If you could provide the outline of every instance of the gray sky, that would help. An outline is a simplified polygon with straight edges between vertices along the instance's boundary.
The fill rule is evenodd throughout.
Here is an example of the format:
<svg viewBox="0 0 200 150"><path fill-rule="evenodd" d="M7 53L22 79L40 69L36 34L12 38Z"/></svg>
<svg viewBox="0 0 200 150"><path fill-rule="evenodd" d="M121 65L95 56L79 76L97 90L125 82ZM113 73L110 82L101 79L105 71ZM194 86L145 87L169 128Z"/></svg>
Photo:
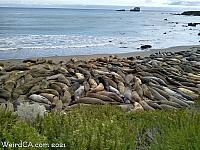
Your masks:
<svg viewBox="0 0 200 150"><path fill-rule="evenodd" d="M195 6L200 6L200 0L0 0L0 5L18 4L23 5L71 5L75 4L88 5L123 5L140 6L161 6L172 5L176 5Z"/></svg>

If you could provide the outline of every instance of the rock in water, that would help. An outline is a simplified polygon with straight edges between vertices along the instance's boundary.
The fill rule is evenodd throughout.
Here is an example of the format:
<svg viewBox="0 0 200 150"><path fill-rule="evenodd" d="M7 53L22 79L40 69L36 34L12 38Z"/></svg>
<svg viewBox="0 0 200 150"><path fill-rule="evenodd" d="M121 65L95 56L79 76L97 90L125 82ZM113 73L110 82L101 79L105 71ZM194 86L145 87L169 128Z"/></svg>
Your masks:
<svg viewBox="0 0 200 150"><path fill-rule="evenodd" d="M182 13L180 14L182 15L195 16L200 16L200 11L186 11Z"/></svg>
<svg viewBox="0 0 200 150"><path fill-rule="evenodd" d="M152 48L152 46L150 45L143 45L140 47L143 51L145 49Z"/></svg>

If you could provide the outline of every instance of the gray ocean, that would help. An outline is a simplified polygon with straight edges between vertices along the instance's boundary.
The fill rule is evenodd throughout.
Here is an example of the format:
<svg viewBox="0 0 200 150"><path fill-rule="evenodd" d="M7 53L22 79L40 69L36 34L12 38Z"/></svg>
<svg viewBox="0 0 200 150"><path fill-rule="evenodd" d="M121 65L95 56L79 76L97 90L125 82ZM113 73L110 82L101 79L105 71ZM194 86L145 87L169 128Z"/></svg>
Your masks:
<svg viewBox="0 0 200 150"><path fill-rule="evenodd" d="M195 27L187 27L188 22L200 22L200 17L188 16L172 15L172 14L181 12L180 9L164 9L146 8L139 12L119 12L112 9L77 9L55 8L6 8L0 7L0 59L17 59L35 57L57 56L80 55L100 54L123 53L137 51L141 50L138 49L141 45L148 44L152 45L152 48L165 48L174 46L189 45L196 45L200 44L200 36L197 35L200 31L200 25Z"/></svg>

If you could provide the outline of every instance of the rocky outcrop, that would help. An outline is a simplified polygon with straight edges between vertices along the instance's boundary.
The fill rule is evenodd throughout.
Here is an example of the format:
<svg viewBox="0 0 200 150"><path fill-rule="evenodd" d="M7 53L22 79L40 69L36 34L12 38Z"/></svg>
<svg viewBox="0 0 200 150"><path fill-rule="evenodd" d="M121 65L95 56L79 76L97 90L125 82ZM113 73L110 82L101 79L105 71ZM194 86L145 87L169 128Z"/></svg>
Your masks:
<svg viewBox="0 0 200 150"><path fill-rule="evenodd" d="M200 16L200 11L186 11L182 13L181 14L181 15L194 16Z"/></svg>
<svg viewBox="0 0 200 150"><path fill-rule="evenodd" d="M130 9L130 11L134 11L139 12L140 11L140 7L135 7L132 9Z"/></svg>
<svg viewBox="0 0 200 150"><path fill-rule="evenodd" d="M194 26L195 27L200 24L200 23L188 23L188 26Z"/></svg>
<svg viewBox="0 0 200 150"><path fill-rule="evenodd" d="M115 10L118 11L127 11L124 9L117 9L119 10Z"/></svg>
<svg viewBox="0 0 200 150"><path fill-rule="evenodd" d="M152 46L150 45L143 45L140 47L143 51L145 49L152 48Z"/></svg>

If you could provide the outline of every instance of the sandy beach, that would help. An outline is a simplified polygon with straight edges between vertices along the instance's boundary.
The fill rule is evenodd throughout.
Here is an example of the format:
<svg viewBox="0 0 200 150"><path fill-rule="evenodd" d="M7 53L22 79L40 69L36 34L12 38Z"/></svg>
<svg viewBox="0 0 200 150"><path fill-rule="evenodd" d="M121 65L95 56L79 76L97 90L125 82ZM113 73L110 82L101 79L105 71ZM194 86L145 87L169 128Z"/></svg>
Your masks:
<svg viewBox="0 0 200 150"><path fill-rule="evenodd" d="M69 1L59 0L55 1L51 0L42 1L36 0L1 0L0 5L0 149L15 149L28 148L35 149L40 148L44 150L64 148L69 150L80 149L113 149L117 150L126 149L200 149L200 130L199 126L200 120L200 22L200 10L200 0L167 0L163 1L155 0L116 1L108 0L77 0Z"/></svg>
<svg viewBox="0 0 200 150"><path fill-rule="evenodd" d="M200 45L193 45L191 46L183 46L171 47L163 49L155 49L143 50L129 53L125 53L115 54L116 55L121 58L126 57L131 57L129 56L137 57L135 56L147 57L151 55L152 54L167 52L171 52L188 51L195 50L200 48ZM75 57L81 60L88 60L93 58L102 57L107 57L114 54L97 54L95 55L79 55L65 56L61 56L45 57L41 57L39 58L44 58L48 60L50 59L56 62L56 63L60 61L68 61L72 58ZM19 63L23 61L23 59L9 59L5 60L0 60L0 62L7 64L14 64ZM37 58L29 58L32 59L39 59Z"/></svg>

